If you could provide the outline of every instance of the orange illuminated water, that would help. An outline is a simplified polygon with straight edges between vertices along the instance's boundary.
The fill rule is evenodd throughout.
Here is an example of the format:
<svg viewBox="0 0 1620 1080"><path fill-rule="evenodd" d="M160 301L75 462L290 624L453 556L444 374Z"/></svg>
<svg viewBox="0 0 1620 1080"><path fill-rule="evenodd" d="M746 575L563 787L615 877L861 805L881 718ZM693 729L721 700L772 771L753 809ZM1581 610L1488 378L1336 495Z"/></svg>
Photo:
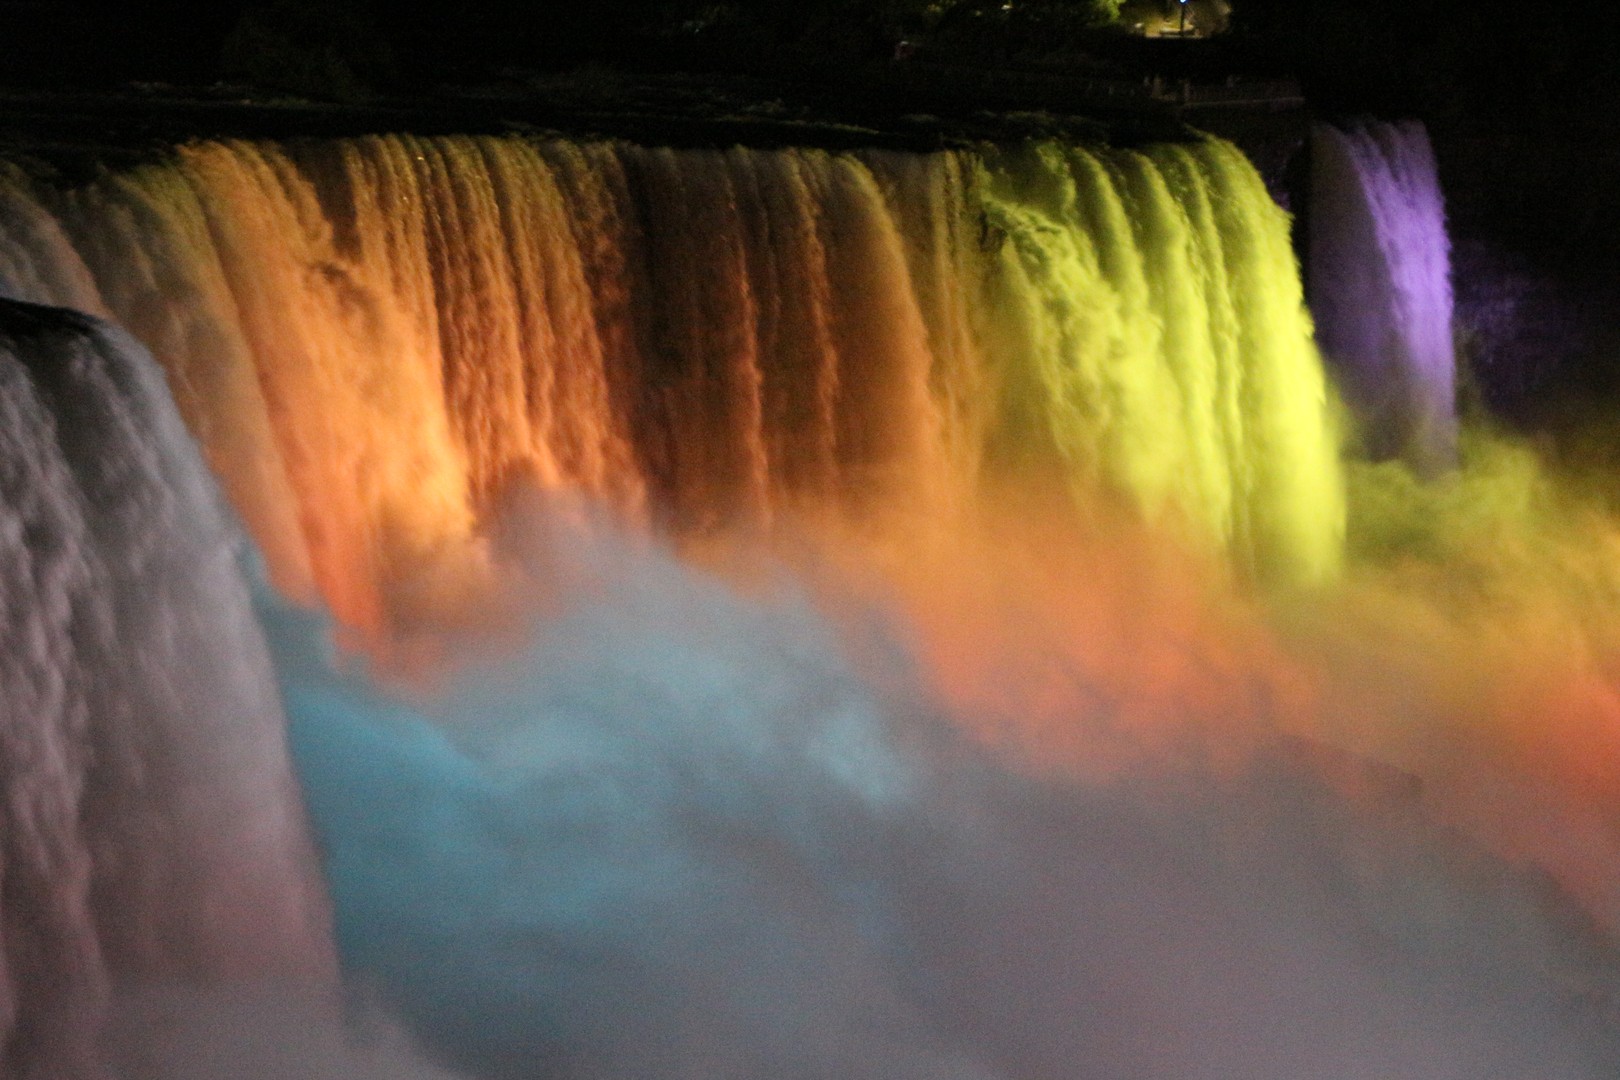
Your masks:
<svg viewBox="0 0 1620 1080"><path fill-rule="evenodd" d="M946 528L1002 475L1057 475L1069 501L1108 491L1153 520L1173 520L1253 577L1320 580L1337 564L1343 512L1334 434L1283 219L1240 154L1216 141L1130 152L1039 147L984 155L835 155L812 151L702 153L510 140L399 138L297 146L197 144L170 163L116 176L69 197L58 213L107 306L162 358L182 408L286 590L321 595L345 623L378 640L461 587L422 573L463 574L464 544L516 480L599 499L632 519L688 539L736 529L780 533L786 521L831 520L885 531ZM84 276L60 242L44 259L59 280Z"/></svg>

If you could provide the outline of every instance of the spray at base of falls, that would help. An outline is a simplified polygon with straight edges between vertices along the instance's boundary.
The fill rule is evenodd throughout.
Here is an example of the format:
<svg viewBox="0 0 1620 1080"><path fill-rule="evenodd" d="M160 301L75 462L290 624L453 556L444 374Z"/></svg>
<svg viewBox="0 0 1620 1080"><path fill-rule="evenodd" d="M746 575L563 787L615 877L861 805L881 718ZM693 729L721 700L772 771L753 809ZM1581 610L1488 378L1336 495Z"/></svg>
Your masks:
<svg viewBox="0 0 1620 1080"><path fill-rule="evenodd" d="M473 1075L1026 1078L1153 1075L1191 1079L1459 1075L1603 1077L1620 1044L1603 1002L1620 971L1606 940L1539 876L1496 858L1450 810L1447 785L1475 780L1499 797L1504 783L1473 769L1448 772L1456 743L1400 758L1391 744L1361 747L1422 769L1424 777L1334 747L1366 698L1333 667L1302 662L1342 601L1362 609L1370 583L1325 598L1308 634L1272 641L1263 615L1210 584L1197 562L1143 549L1125 529L1055 558L1040 531L1012 521L952 550L921 551L889 601L825 568L813 593L790 575L737 588L612 525L539 497L506 510L500 597L542 613L499 648L486 637L447 643L444 675L427 688L385 690L333 669L318 623L282 610L269 619L293 719L293 740L328 856L343 953L352 976L380 988L427 1045ZM1545 804L1536 813L1551 829L1582 818Z"/></svg>

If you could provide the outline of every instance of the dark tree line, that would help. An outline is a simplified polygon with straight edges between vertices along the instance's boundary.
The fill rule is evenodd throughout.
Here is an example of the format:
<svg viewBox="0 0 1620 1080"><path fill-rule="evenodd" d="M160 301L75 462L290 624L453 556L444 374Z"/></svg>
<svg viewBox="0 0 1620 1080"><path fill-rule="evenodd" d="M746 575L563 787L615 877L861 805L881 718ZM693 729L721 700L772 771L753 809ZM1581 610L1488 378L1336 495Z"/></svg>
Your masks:
<svg viewBox="0 0 1620 1080"><path fill-rule="evenodd" d="M590 62L646 67L739 63L767 68L819 66L829 68L890 58L900 40L939 37L969 48L976 40L1012 48L1007 42L1057 40L1111 23L1119 0L764 0L596 0L590 3L469 1L406 10L375 0L261 0L240 10L222 45L226 73L268 78L304 71L316 76L349 67L356 82L474 76L513 66L560 69Z"/></svg>
<svg viewBox="0 0 1620 1080"><path fill-rule="evenodd" d="M557 70L590 63L645 67L752 63L763 68L820 66L826 69L889 58L900 40L940 36L962 48L1007 51L1010 42L1052 41L1106 24L1117 11L1119 0L700 0L457 0L403 5L389 0L220 0L204 5L191 0L60 0L53 4L0 2L10 61L0 80L85 83L147 80L196 85L227 78L323 97L431 86L438 81L482 78L507 67Z"/></svg>

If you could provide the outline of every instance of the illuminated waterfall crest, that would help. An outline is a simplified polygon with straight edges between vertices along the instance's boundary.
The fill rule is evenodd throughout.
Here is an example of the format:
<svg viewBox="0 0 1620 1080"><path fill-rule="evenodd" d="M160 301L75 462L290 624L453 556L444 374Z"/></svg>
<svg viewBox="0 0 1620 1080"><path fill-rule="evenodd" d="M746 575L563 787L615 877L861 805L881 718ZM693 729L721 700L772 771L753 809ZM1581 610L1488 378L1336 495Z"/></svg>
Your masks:
<svg viewBox="0 0 1620 1080"><path fill-rule="evenodd" d="M1402 457L1427 474L1455 464L1457 439L1450 247L1434 158L1425 129L1415 121L1398 124L1371 123L1348 130L1317 124L1311 137L1310 297L1323 351L1340 375L1348 399L1362 419L1366 448L1372 457Z"/></svg>
<svg viewBox="0 0 1620 1080"><path fill-rule="evenodd" d="M982 497L988 481L1030 470L1063 477L1079 499L1110 490L1150 519L1167 519L1259 576L1317 579L1335 565L1343 515L1335 442L1283 216L1237 150L1215 140L1137 151L1057 147L928 155L662 150L480 138L375 138L291 147L218 142L185 147L174 162L112 177L54 202L54 219L13 189L7 199L74 241L35 258L48 269L11 274L11 288L48 302L85 302L71 269L82 257L106 307L148 342L170 372L178 401L286 590L321 593L347 625L378 630L433 602L421 571L461 544L514 477L593 497L682 536L771 528L784 513L882 530L901 520L942 522Z"/></svg>

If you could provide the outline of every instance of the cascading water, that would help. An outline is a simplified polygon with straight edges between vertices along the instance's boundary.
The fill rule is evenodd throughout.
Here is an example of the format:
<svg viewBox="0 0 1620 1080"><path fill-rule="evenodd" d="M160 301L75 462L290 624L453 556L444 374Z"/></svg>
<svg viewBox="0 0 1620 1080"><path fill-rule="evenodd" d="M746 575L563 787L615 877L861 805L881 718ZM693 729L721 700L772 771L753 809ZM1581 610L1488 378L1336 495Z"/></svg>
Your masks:
<svg viewBox="0 0 1620 1080"><path fill-rule="evenodd" d="M114 993L156 984L276 979L330 984L334 973L325 904L285 748L284 725L264 643L236 562L239 543L156 370L133 342L78 315L0 301L0 643L0 972L0 1073L15 1078L94 1076L102 1013Z"/></svg>
<svg viewBox="0 0 1620 1080"><path fill-rule="evenodd" d="M311 579L344 624L374 630L402 617L400 580L465 535L515 476L595 497L688 534L768 523L786 511L864 519L914 510L932 518L975 497L987 473L1036 458L1086 488L1109 487L1153 515L1173 514L1262 575L1311 579L1327 573L1337 559L1342 499L1321 382L1279 213L1238 151L1213 141L1136 153L1038 148L1013 157L833 155L811 151L699 153L485 139L376 138L298 148L210 143L183 149L177 163L136 171L74 194L57 213L72 243L35 262L33 298L73 305L85 297L49 286L94 272L104 302L167 366L181 407L286 590L308 596Z"/></svg>
<svg viewBox="0 0 1620 1080"><path fill-rule="evenodd" d="M1608 1077L1618 1059L1620 844L1620 530L1510 448L1481 442L1464 471L1427 486L1398 464L1342 463L1283 218L1240 153L1214 140L1128 151L1046 145L939 154L649 150L614 144L383 137L284 146L211 142L64 194L0 173L0 291L116 317L153 350L192 432L291 603L331 609L341 652L316 616L268 593L257 598L328 883L346 980L402 1017L434 1057L480 1076L978 1078ZM113 371L109 390L63 385L22 411L13 461L67 461L42 485L90 523L33 526L39 496L2 491L20 568L60 555L61 573L7 585L4 634L63 643L3 668L8 741L73 730L82 773L19 766L8 742L0 909L9 985L40 984L13 1012L9 1052L42 1076L158 1078L441 1075L395 1052L359 1051L286 1002L185 996L168 1012L132 1009L98 1042L92 1006L116 980L235 986L247 954L321 985L327 957L273 716L260 642L201 473L140 358L83 316L6 307L18 388ZM12 822L38 791L54 845L67 870L13 839Z"/></svg>
<svg viewBox="0 0 1620 1080"><path fill-rule="evenodd" d="M1375 457L1399 456L1431 475L1455 464L1457 452L1450 249L1436 167L1427 134L1419 123L1369 123L1346 130L1318 123L1311 136L1310 303L1318 325L1318 339L1362 420L1368 452Z"/></svg>

